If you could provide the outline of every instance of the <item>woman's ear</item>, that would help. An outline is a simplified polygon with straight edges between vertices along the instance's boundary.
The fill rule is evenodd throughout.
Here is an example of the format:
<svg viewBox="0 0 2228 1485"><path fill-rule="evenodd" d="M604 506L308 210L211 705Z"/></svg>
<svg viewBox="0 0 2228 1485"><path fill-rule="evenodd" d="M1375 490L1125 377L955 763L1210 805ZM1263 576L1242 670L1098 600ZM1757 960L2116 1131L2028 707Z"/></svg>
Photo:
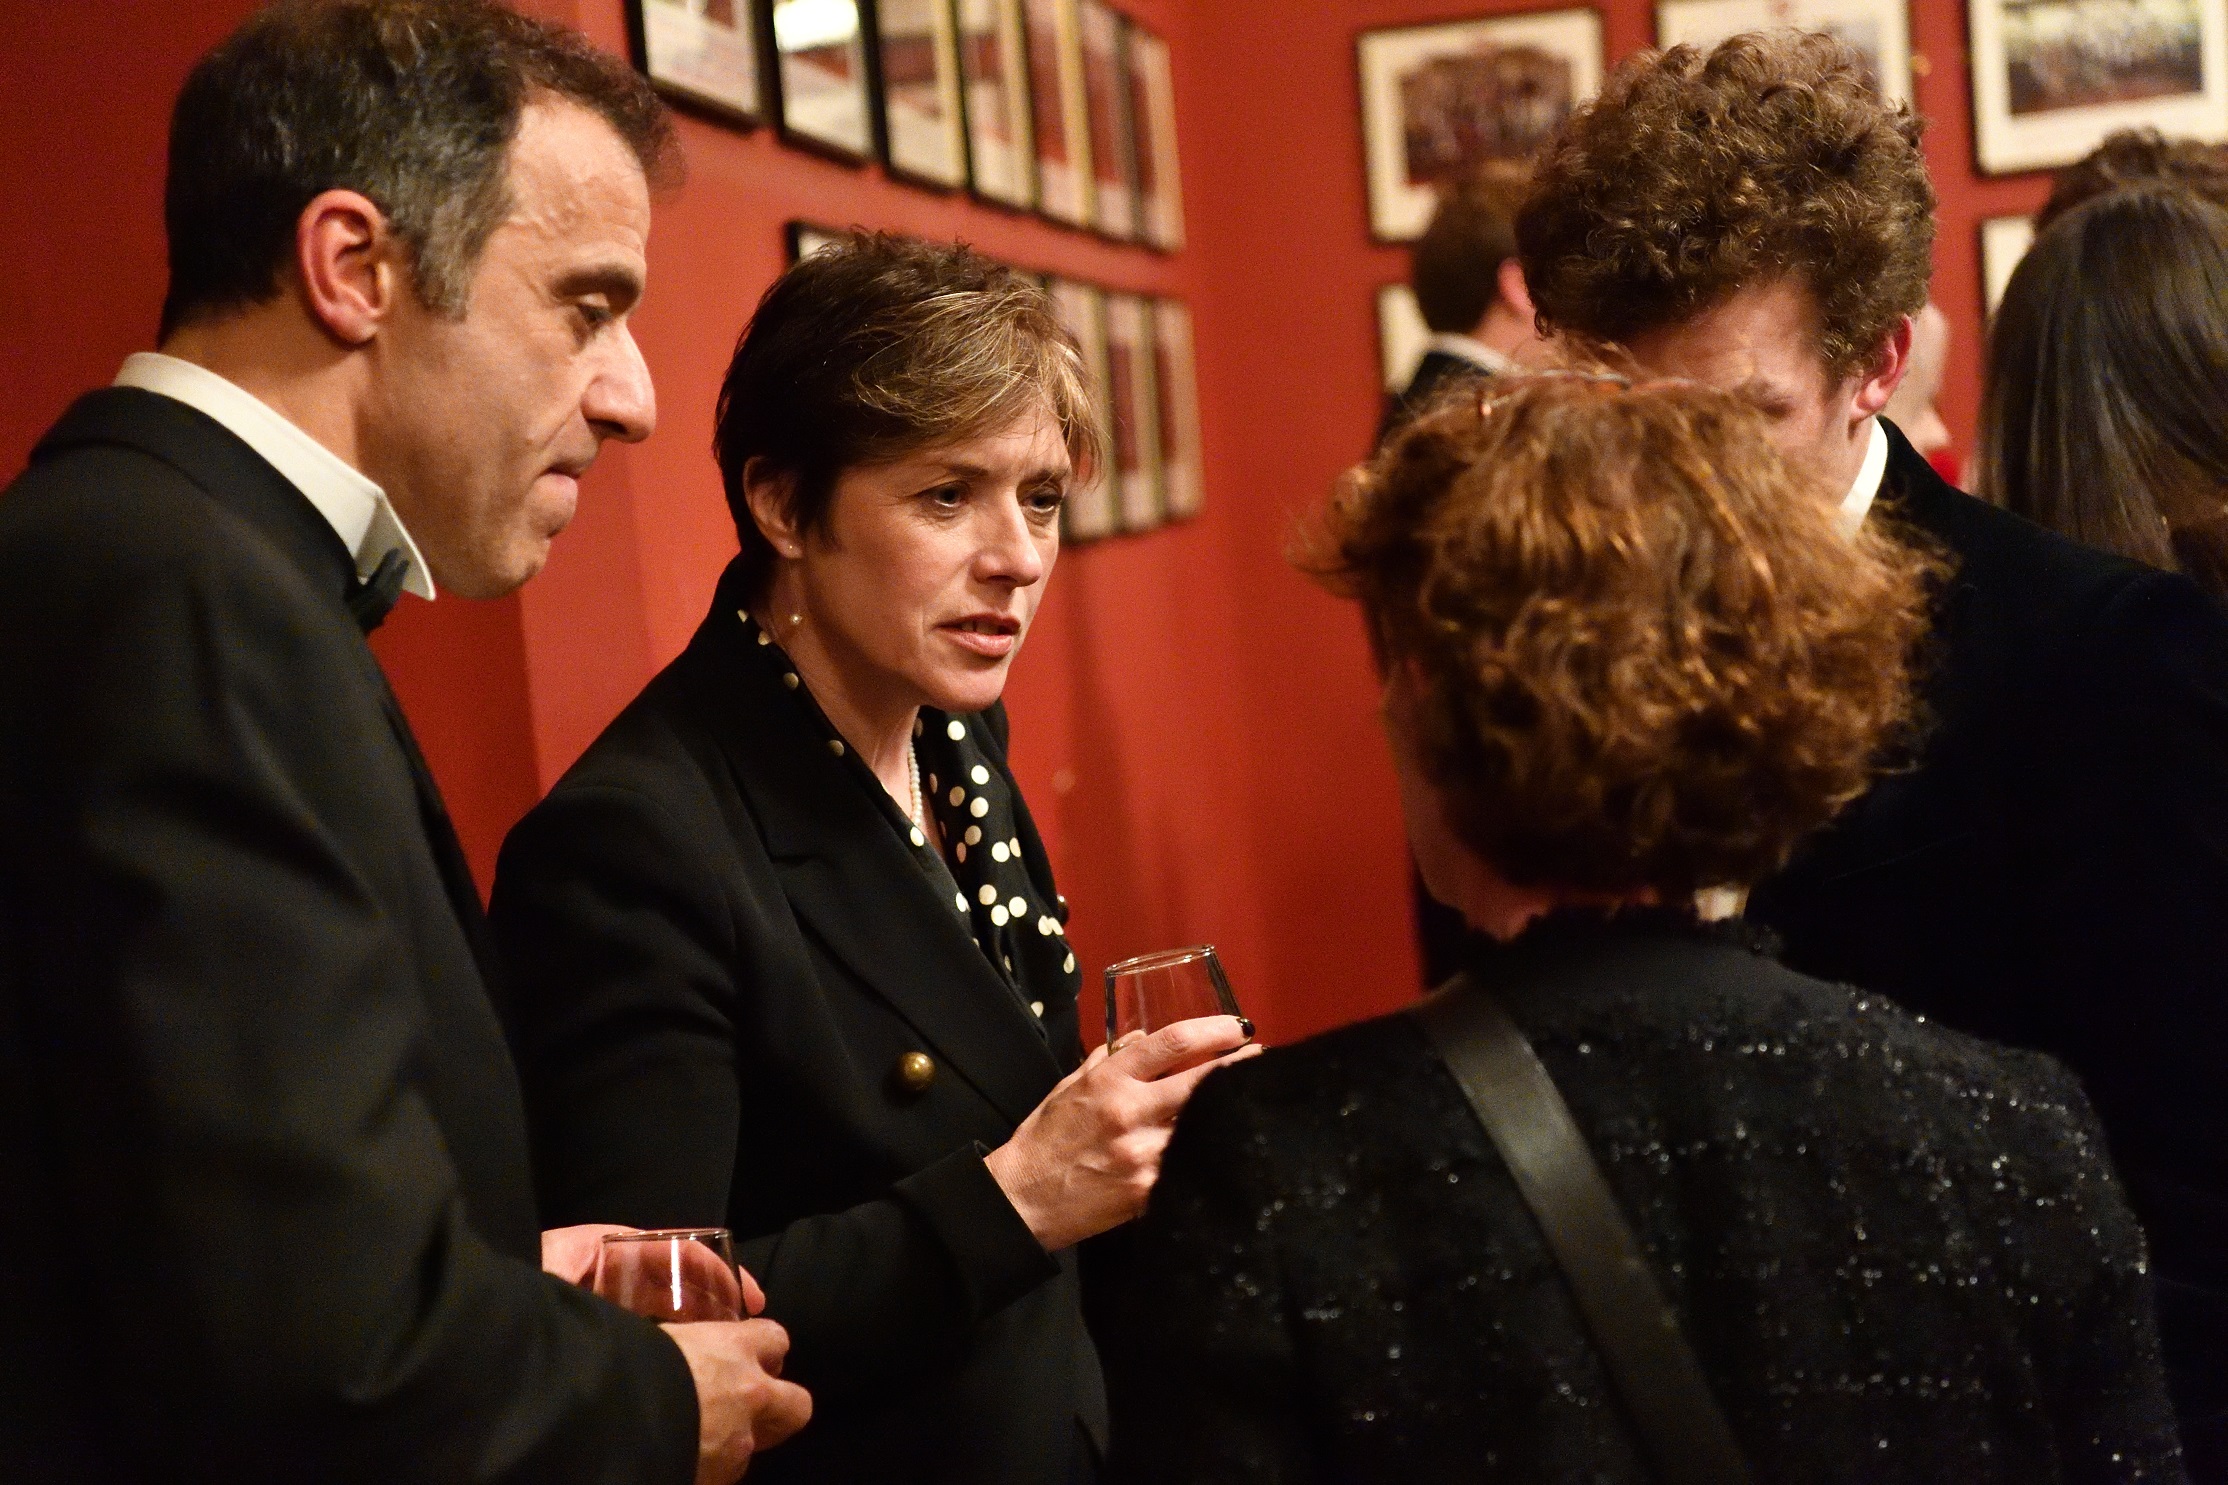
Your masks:
<svg viewBox="0 0 2228 1485"><path fill-rule="evenodd" d="M803 551L802 533L795 522L796 479L793 473L778 469L762 456L754 456L746 462L743 474L744 496L758 530L781 556L793 559L801 556Z"/></svg>

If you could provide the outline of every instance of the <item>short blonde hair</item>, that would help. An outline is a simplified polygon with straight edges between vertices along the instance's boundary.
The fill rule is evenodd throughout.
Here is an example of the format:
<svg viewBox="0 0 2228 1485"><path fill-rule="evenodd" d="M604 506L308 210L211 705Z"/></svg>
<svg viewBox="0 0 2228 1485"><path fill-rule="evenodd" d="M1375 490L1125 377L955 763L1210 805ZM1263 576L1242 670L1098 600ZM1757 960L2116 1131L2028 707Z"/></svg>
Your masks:
<svg viewBox="0 0 2228 1485"><path fill-rule="evenodd" d="M1743 398L1688 383L1627 384L1621 379L1564 373L1495 379L1483 395L1427 412L1346 480L1301 559L1330 589L1360 601L1383 666L1407 668L1417 683L1411 718L1423 771L1443 794L1454 833L1513 883L1606 893L1653 889L1667 896L1760 879L1871 782L1888 743L1914 717L1914 652L1924 629L1931 558L1870 524L1852 540L1839 533L1831 503L1776 455L1761 417Z"/></svg>
<svg viewBox="0 0 2228 1485"><path fill-rule="evenodd" d="M745 498L745 468L756 457L792 479L793 516L802 529L824 523L838 475L847 468L892 461L930 448L1001 430L1038 407L1052 415L1081 479L1098 466L1103 454L1080 350L1057 319L1041 282L960 244L927 243L887 233L855 233L800 260L769 288L741 336L719 395L714 448L741 546L745 589L751 602L760 601L774 568L775 552L758 528Z"/></svg>

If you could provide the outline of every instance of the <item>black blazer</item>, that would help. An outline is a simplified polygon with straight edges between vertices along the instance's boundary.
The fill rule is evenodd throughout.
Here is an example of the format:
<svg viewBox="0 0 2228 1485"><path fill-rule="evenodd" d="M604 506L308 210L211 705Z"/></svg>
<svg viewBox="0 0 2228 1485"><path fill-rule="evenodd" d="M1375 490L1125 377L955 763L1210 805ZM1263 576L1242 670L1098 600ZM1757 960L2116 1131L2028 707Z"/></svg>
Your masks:
<svg viewBox="0 0 2228 1485"><path fill-rule="evenodd" d="M235 436L182 402L114 388L83 398L45 438L0 504L0 1274L0 1479L48 1481L146 1479L690 1480L697 1441L694 1391L681 1355L651 1327L542 1274L518 1088L460 911L478 907L438 796L348 605L353 559L304 497Z"/></svg>
<svg viewBox="0 0 2228 1485"><path fill-rule="evenodd" d="M1441 396L1449 394L1457 387L1482 381L1494 374L1472 361L1432 349L1421 358L1406 388L1400 392L1387 394L1381 412L1377 441L1380 446L1403 424Z"/></svg>
<svg viewBox="0 0 2228 1485"><path fill-rule="evenodd" d="M697 635L512 833L501 855L491 913L511 969L540 1188L552 1220L729 1226L793 1343L787 1374L814 1390L816 1417L803 1433L753 1466L753 1481L1063 1482L1103 1439L1103 1386L1080 1312L1074 1256L1044 1253L982 1164L1080 1056L1072 985L1027 993L1045 1008L1040 1022L967 933L950 878L902 839L856 757L835 757L807 694L786 689L746 622L732 567ZM1023 809L1017 827L1035 897L1056 903L1048 861ZM971 720L1007 790L1002 711ZM907 1053L925 1053L937 1068L925 1092L907 1087L898 1070Z"/></svg>
<svg viewBox="0 0 2228 1485"><path fill-rule="evenodd" d="M2228 1477L2228 845L2228 616L2188 580L2092 551L1954 490L1891 428L1891 461L1877 516L1904 522L1948 549L1958 569L1939 611L1937 667L1925 693L1936 723L1915 769L1885 779L1752 896L1748 913L1784 936L1787 962L1804 972L1866 986L1969 1033L2050 1053L2074 1070L2094 1102L2154 1254L2164 1346L2193 1462Z"/></svg>
<svg viewBox="0 0 2228 1485"><path fill-rule="evenodd" d="M1475 967L1533 1041L1636 1230L1760 1482L2095 1482L2182 1479L2143 1270L2143 1244L2077 1084L2047 1058L1992 1047L1915 1019L1887 1002L1790 973L1736 939L1652 912L1609 921L1583 915L1547 921ZM1394 1015L1280 1050L1207 1078L1178 1123L1105 1344L1114 1409L1114 1478L1144 1482L1604 1482L1653 1480L1536 1223L1452 1078L1410 1017Z"/></svg>

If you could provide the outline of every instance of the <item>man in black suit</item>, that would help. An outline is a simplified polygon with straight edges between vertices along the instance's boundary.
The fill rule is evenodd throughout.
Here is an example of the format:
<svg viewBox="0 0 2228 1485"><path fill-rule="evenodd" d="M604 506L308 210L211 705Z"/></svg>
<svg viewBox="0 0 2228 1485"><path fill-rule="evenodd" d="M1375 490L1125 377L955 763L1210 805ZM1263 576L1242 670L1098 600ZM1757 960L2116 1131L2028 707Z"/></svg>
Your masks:
<svg viewBox="0 0 2228 1485"><path fill-rule="evenodd" d="M603 439L646 436L655 402L626 320L643 287L650 184L671 152L670 128L643 82L577 37L475 0L335 0L266 10L201 62L178 99L166 192L172 274L160 345L66 412L0 503L0 1273L0 1477L10 1480L725 1481L804 1418L803 1393L773 1378L786 1340L768 1321L653 1327L544 1272L582 1273L597 1230L537 1234L518 1086L490 995L477 893L432 780L364 639L402 588L492 597L538 570Z"/></svg>
<svg viewBox="0 0 2228 1485"><path fill-rule="evenodd" d="M2167 1361L2194 1475L2216 1479L2228 1465L2228 1029L2228 618L2186 580L2084 549L1950 488L1879 414L1903 374L1927 285L1934 207L1914 117L1877 99L1856 53L1824 37L1729 40L1706 60L1687 47L1627 65L1547 149L1517 236L1543 326L1624 346L1649 371L1751 390L1771 416L1781 444L1839 503L1849 529L1886 521L1943 550L1951 569L1939 597L1928 732L1910 766L1889 775L1751 896L1748 914L1781 934L1792 967L1877 990L1959 1029L2052 1053L2082 1077L2149 1238ZM2005 1283L2015 1282L2019 1255L2004 1254Z"/></svg>
<svg viewBox="0 0 2228 1485"><path fill-rule="evenodd" d="M1529 169L1494 164L1442 199L1425 231L1411 249L1411 284L1419 311L1432 334L1405 390L1387 394L1378 431L1378 443L1441 393L1511 368L1516 350L1535 337L1533 311L1517 256L1513 222L1529 185Z"/></svg>
<svg viewBox="0 0 2228 1485"><path fill-rule="evenodd" d="M1533 309L1516 254L1515 217L1530 183L1529 168L1495 163L1443 198L1411 252L1411 287L1432 337L1405 390L1386 395L1377 434L1378 445L1436 398L1512 368L1515 350L1535 338ZM1463 967L1479 944L1456 912L1431 896L1419 874L1411 873L1418 942L1426 986L1436 986Z"/></svg>

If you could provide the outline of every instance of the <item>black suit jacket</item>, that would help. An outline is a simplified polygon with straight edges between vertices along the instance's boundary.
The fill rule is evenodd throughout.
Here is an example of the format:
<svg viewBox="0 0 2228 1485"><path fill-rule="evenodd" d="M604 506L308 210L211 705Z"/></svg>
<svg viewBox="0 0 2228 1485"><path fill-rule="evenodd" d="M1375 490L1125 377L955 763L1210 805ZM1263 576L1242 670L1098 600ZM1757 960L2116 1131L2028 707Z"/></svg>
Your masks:
<svg viewBox="0 0 2228 1485"><path fill-rule="evenodd" d="M472 893L438 798L349 607L353 560L307 500L237 438L197 411L146 391L114 388L83 398L49 434L0 504L0 1274L0 1479L52 1481L143 1479L689 1480L696 1446L694 1391L679 1353L651 1327L541 1274L517 1084L458 908Z"/></svg>
<svg viewBox="0 0 2228 1485"><path fill-rule="evenodd" d="M1891 428L1891 462L1876 516L1906 523L1949 550L1957 572L1939 607L1936 670L1925 692L1936 723L1915 768L1886 778L1752 897L1748 913L1782 934L1793 967L1873 988L1962 1030L2053 1054L2083 1079L2151 1240L2167 1361L2195 1467L2228 1472L2228 617L2188 580L2092 551L1952 489Z"/></svg>
<svg viewBox="0 0 2228 1485"><path fill-rule="evenodd" d="M1760 1482L2000 1485L2181 1479L2137 1230L2081 1091L2060 1066L1921 1023L1884 1000L1794 975L1723 933L1649 914L1548 920L1474 967L1535 1044L1644 1248ZM1448 1071L1411 1017L1397 1014L1285 1048L1207 1078L1179 1121L1106 1337L1117 1479L1150 1485L1488 1481L1636 1485L1653 1479L1539 1227Z"/></svg>
<svg viewBox="0 0 2228 1485"><path fill-rule="evenodd" d="M802 695L785 689L739 617L741 594L731 568L692 644L630 705L504 844L490 913L510 965L540 1186L551 1220L730 1226L793 1344L787 1374L815 1391L811 1427L754 1467L753 1481L1064 1482L1088 1434L1103 1441L1103 1396L1095 1352L1082 1323L1073 1255L1047 1256L988 1174L980 1153L1003 1142L1080 1055L1073 999L1031 990L1047 1006L1041 1030L954 913L953 886L902 841L853 759L833 757ZM1042 846L1023 809L1017 826L1036 898L1057 902ZM938 1068L926 1092L908 1091L895 1072L907 1052L926 1053ZM1004 775L1002 711L975 727Z"/></svg>
<svg viewBox="0 0 2228 1485"><path fill-rule="evenodd" d="M1494 374L1473 361L1432 349L1421 358L1406 388L1398 394L1387 394L1381 413L1376 443L1381 446L1397 428L1442 396L1463 385L1480 382Z"/></svg>

